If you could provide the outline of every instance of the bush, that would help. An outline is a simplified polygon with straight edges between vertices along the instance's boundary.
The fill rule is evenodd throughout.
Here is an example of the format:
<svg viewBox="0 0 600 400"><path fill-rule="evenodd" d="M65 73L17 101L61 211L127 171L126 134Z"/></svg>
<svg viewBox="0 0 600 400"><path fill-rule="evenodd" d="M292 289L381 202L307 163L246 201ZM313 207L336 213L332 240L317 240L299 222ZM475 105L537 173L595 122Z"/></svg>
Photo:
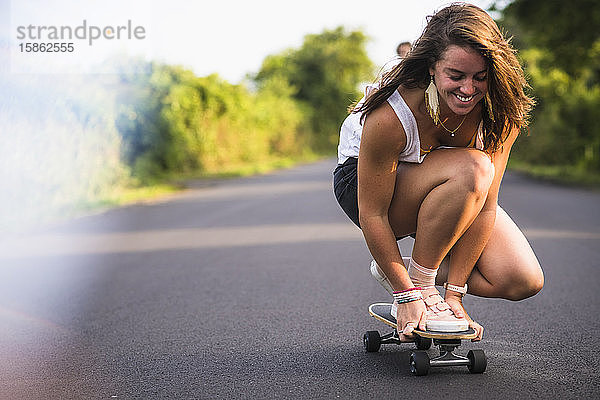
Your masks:
<svg viewBox="0 0 600 400"><path fill-rule="evenodd" d="M0 181L4 187L0 202L0 229L56 216L98 199L99 195L117 186L125 185L129 179L128 169L120 160L121 140L114 123L114 100L100 85L83 80L82 76L63 77L27 75L5 79L0 75L0 90L4 95L0 101L0 118L3 122L3 136L0 148Z"/></svg>
<svg viewBox="0 0 600 400"><path fill-rule="evenodd" d="M290 49L278 54L267 57L254 79L260 87L273 78L285 80L294 91L292 95L305 109L310 111L306 113L311 131L309 146L317 152L329 154L334 150L339 138L339 128L347 113L347 107L361 96L358 87L361 82L373 79L373 65L366 52L365 45L368 38L360 31L346 32L342 26L332 30L325 30L320 34L306 35L301 49Z"/></svg>
<svg viewBox="0 0 600 400"><path fill-rule="evenodd" d="M304 130L302 126L305 116L298 104L291 97L292 90L286 81L275 78L266 83L256 92L252 92L244 85L232 85L215 75L196 77L191 71L178 67L154 64L151 73L139 81L133 83L133 87L128 91L130 102L121 104L119 128L126 143L126 158L133 167L134 175L146 182L169 175L224 172L234 166L272 161L281 158L297 156L304 143Z"/></svg>
<svg viewBox="0 0 600 400"><path fill-rule="evenodd" d="M591 83L590 72L576 78L569 75L562 70L546 64L547 54L538 49L531 49L522 52L522 56L527 66L537 103L534 112L529 136L520 139L515 147L514 155L519 160L542 165L575 165L580 168L600 172L600 126L597 122L597 111L600 107L600 85Z"/></svg>
<svg viewBox="0 0 600 400"><path fill-rule="evenodd" d="M600 20L600 8L594 6L594 0L574 0L569 3L540 0L512 0L502 11L501 25L517 36L515 42L520 49L537 103L533 116L529 136L519 138L514 149L514 160L539 175L570 177L581 182L596 182L600 176L600 127L597 123L597 111L600 105L600 38L597 27Z"/></svg>

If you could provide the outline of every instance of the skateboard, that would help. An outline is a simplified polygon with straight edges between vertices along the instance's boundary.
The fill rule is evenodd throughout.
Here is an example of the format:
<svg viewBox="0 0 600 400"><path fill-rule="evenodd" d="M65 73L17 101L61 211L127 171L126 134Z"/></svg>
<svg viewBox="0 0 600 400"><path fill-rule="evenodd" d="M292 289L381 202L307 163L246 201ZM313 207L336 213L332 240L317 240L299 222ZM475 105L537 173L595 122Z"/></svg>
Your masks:
<svg viewBox="0 0 600 400"><path fill-rule="evenodd" d="M419 376L427 375L431 367L458 366L467 366L471 373L483 373L487 366L487 359L483 350L470 350L466 357L453 353L461 344L461 340L469 340L475 338L478 334L471 328L465 331L449 333L445 332L414 330L415 344L418 350L411 353L410 358L410 369L413 374ZM402 344L397 329L397 323L395 317L390 314L392 303L376 303L369 306L369 315L395 329L391 333L381 336L378 331L368 331L364 334L363 342L366 352L375 352L379 351L381 344ZM425 350L430 349L432 343L439 347L440 356L431 358Z"/></svg>

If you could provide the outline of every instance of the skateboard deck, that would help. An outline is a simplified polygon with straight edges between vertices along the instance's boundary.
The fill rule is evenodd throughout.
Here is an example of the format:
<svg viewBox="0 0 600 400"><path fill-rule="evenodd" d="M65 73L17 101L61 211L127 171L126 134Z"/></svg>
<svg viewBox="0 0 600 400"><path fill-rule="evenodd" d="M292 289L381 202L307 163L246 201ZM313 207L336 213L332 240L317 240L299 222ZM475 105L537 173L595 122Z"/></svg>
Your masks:
<svg viewBox="0 0 600 400"><path fill-rule="evenodd" d="M426 375L431 367L462 366L467 366L471 373L483 373L487 366L487 359L483 350L469 350L467 357L454 354L454 350L461 345L462 340L469 340L477 337L476 331L471 328L465 331L457 332L448 332L413 330L416 348L422 351L413 351L410 356L410 371L416 375ZM391 333L381 336L378 331L367 331L362 338L366 352L377 352L382 344L403 344L397 330L397 321L391 314L392 303L377 303L369 305L369 314L376 319L394 329ZM422 350L428 350L433 344L439 347L440 354L436 357L430 358L429 354Z"/></svg>
<svg viewBox="0 0 600 400"><path fill-rule="evenodd" d="M422 337L434 339L456 339L465 340L477 338L477 334L474 329L471 328L467 330L458 332L443 332L427 330L426 331L415 329L414 333ZM397 322L395 317L391 315L391 303L376 303L369 306L369 314L378 320L394 328L397 328Z"/></svg>

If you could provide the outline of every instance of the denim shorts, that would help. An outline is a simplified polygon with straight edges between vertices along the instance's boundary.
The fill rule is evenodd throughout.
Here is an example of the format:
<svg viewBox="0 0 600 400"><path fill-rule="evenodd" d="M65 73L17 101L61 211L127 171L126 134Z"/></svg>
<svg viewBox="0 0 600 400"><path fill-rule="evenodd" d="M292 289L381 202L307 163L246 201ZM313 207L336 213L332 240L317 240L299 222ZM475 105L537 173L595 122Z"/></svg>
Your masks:
<svg viewBox="0 0 600 400"><path fill-rule="evenodd" d="M339 164L334 171L334 193L337 200L342 209L351 220L360 228L357 191L357 158L350 158L343 164ZM396 240L400 240L409 236L415 239L415 234L413 233L408 235L396 237Z"/></svg>
<svg viewBox="0 0 600 400"><path fill-rule="evenodd" d="M351 220L360 228L358 208L357 189L357 158L349 158L343 164L339 164L334 171L333 175L334 177L333 183L335 196L342 209Z"/></svg>

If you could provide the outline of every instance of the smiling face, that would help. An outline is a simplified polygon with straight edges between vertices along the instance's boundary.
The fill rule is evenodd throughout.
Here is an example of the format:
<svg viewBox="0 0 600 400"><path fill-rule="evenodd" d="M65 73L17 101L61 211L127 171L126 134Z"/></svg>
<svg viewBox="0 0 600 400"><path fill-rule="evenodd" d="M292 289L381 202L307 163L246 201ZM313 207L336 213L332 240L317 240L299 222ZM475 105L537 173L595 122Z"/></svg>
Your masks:
<svg viewBox="0 0 600 400"><path fill-rule="evenodd" d="M468 47L462 47L455 45L450 45L443 54L441 58L430 70L430 75L434 75L434 80L437 87L441 104L445 103L452 112L459 115L467 115L485 95L487 92L487 68L485 60L481 55L474 50Z"/></svg>

